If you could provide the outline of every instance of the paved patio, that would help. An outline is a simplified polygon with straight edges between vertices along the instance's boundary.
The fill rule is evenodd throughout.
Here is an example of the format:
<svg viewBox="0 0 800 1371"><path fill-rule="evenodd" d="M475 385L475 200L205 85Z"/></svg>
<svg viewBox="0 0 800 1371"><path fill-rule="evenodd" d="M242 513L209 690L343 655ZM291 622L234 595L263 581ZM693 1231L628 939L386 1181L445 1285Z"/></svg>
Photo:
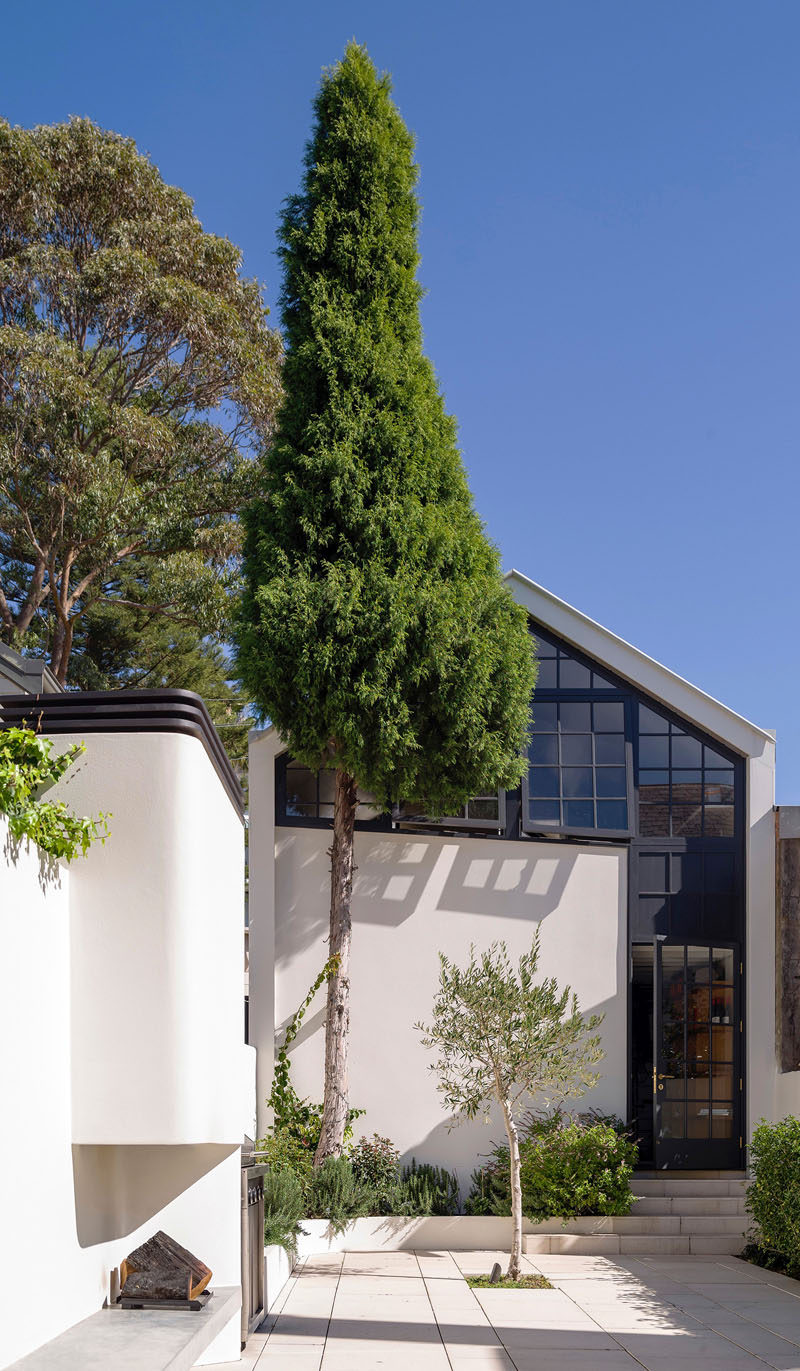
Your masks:
<svg viewBox="0 0 800 1371"><path fill-rule="evenodd" d="M730 1257L626 1258L539 1256L525 1258L527 1269L544 1273L556 1288L543 1291L471 1290L461 1273L486 1272L503 1253L396 1252L335 1254L310 1259L295 1273L263 1331L250 1339L240 1369L300 1371L546 1371L687 1371L706 1362L729 1371L769 1367L784 1371L800 1371L800 1284Z"/></svg>

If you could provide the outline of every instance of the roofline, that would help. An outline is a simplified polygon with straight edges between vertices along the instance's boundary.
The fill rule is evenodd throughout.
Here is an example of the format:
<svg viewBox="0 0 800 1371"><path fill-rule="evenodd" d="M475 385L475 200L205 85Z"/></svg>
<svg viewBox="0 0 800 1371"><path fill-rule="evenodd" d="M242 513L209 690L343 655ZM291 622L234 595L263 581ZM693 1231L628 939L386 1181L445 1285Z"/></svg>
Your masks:
<svg viewBox="0 0 800 1371"><path fill-rule="evenodd" d="M108 733L160 733L181 734L199 740L240 820L244 820L244 797L241 785L203 699L192 690L168 689L135 689L100 691L72 691L53 694L0 695L0 730L10 727L27 725L46 735Z"/></svg>
<svg viewBox="0 0 800 1371"><path fill-rule="evenodd" d="M663 677L667 686L671 683L695 697L706 706L718 711L739 729L744 728L763 742L775 743L775 733L753 723L605 627L513 567L503 575L506 582L513 582L547 601L560 611L575 619L578 623L614 644L620 651L630 655L649 670ZM668 694L655 696L689 720L693 717ZM586 645L568 636L560 626L552 625L553 629L584 651L589 651ZM617 662L607 662L608 666L631 680L633 684L639 684L631 673L621 670ZM639 685L646 693L655 694L645 685ZM741 752L741 745L732 744ZM725 734L720 731L720 737L725 738Z"/></svg>
<svg viewBox="0 0 800 1371"><path fill-rule="evenodd" d="M5 674L13 678L22 690L28 690L32 693L43 693L35 691L35 684L39 682L48 686L44 693L62 693L64 688L45 661L40 657L26 657L4 644L0 642L0 663Z"/></svg>

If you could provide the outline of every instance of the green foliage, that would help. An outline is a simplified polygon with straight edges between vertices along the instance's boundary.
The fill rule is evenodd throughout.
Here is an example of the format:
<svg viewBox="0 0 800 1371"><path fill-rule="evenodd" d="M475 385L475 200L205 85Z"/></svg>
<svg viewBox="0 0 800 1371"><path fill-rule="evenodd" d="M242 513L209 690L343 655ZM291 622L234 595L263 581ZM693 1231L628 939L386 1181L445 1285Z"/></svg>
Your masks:
<svg viewBox="0 0 800 1371"><path fill-rule="evenodd" d="M273 1129L270 1133L256 1143L256 1151L259 1161L268 1164L272 1173L291 1172L299 1182L305 1195L313 1165L313 1149L308 1144L287 1129Z"/></svg>
<svg viewBox="0 0 800 1371"><path fill-rule="evenodd" d="M262 459L260 498L246 511L245 592L238 638L241 675L258 709L273 720L294 756L313 768L328 766L349 774L383 806L397 798L424 802L428 814L450 813L474 794L519 782L536 670L524 611L514 603L499 574L498 558L473 508L451 418L447 415L431 364L423 354L419 310L416 179L412 139L391 99L389 79L378 75L364 50L351 43L342 61L325 75L318 96L301 191L288 200L279 235L285 278L282 306L287 345L283 401L275 440Z"/></svg>
<svg viewBox="0 0 800 1371"><path fill-rule="evenodd" d="M96 819L74 815L64 801L41 799L41 793L62 778L85 749L84 744L73 744L60 754L53 754L53 742L26 727L0 730L0 812L6 816L10 836L17 842L30 840L51 857L71 860L80 852L84 857L96 839L103 843L108 835L107 815L102 813Z"/></svg>
<svg viewBox="0 0 800 1371"><path fill-rule="evenodd" d="M253 724L245 694L231 682L231 664L220 644L203 636L196 624L153 612L150 603L154 590L148 562L133 559L122 569L114 587L114 599L90 604L76 627L69 669L70 684L80 689L99 690L126 688L175 688L195 691L204 701L240 780L245 784L248 754L248 733Z"/></svg>
<svg viewBox="0 0 800 1371"><path fill-rule="evenodd" d="M283 1042L276 1055L271 1092L267 1102L273 1113L273 1133L284 1135L295 1140L313 1157L319 1137L322 1115L322 1105L313 1103L299 1097L291 1081L289 1050L298 1033L305 1015L320 987L335 973L339 960L335 954L326 963L287 1026ZM348 1114L348 1122L344 1137L347 1142L352 1135L352 1123L365 1112L359 1109L351 1109Z"/></svg>
<svg viewBox="0 0 800 1371"><path fill-rule="evenodd" d="M511 1196L509 1162L509 1152L507 1147L499 1146L492 1151L483 1166L474 1169L471 1175L471 1189L464 1206L466 1214L480 1216L487 1215L508 1217L511 1213Z"/></svg>
<svg viewBox="0 0 800 1371"><path fill-rule="evenodd" d="M280 1244L290 1251L295 1251L297 1235L301 1233L300 1220L305 1216L306 1204L305 1191L299 1179L291 1169L268 1170L264 1176L264 1193L265 1213L264 1244Z"/></svg>
<svg viewBox="0 0 800 1371"><path fill-rule="evenodd" d="M323 1218L328 1221L334 1233L341 1234L352 1220L370 1213L373 1197L372 1187L356 1177L349 1159L342 1157L327 1157L312 1172L307 1194L309 1217Z"/></svg>
<svg viewBox="0 0 800 1371"><path fill-rule="evenodd" d="M592 1069L603 1055L598 1036L594 1032L602 1020L598 1015L584 1018L569 987L561 991L553 977L536 981L539 956L539 931L537 927L530 952L522 954L516 967L512 966L505 943L495 943L479 955L472 945L468 965L461 969L440 953L439 986L431 1025L418 1024L424 1045L438 1053L432 1068L438 1078L438 1086L456 1123L482 1112L488 1121L491 1104L499 1106L506 1132L512 1226L508 1278L518 1279L521 1270L523 1213L520 1175L519 1118L524 1102L532 1097L579 1095L596 1082L598 1074ZM472 1202L484 1205L492 1199L489 1185Z"/></svg>
<svg viewBox="0 0 800 1371"><path fill-rule="evenodd" d="M472 946L467 966L461 969L440 953L440 976L431 1025L417 1024L424 1045L439 1054L432 1066L446 1107L457 1117L472 1118L488 1111L493 1099L517 1112L530 1096L580 1095L599 1079L593 1068L603 1055L596 1029L602 1021L601 1016L584 1017L569 986L561 991L553 977L536 981L540 941L537 928L530 952L521 955L517 968L512 967L505 942L495 943L479 955Z"/></svg>
<svg viewBox="0 0 800 1371"><path fill-rule="evenodd" d="M400 1196L402 1212L411 1215L427 1215L450 1216L460 1213L458 1178L454 1173L427 1163L417 1164L413 1158L411 1165L403 1169Z"/></svg>
<svg viewBox="0 0 800 1371"><path fill-rule="evenodd" d="M753 1131L749 1153L751 1181L746 1194L746 1208L756 1224L756 1246L782 1255L789 1275L800 1276L800 1121L792 1115L778 1122L770 1123L762 1119Z"/></svg>
<svg viewBox="0 0 800 1371"><path fill-rule="evenodd" d="M268 329L259 285L241 275L241 253L229 240L203 232L188 195L166 183L130 140L100 129L86 118L27 130L0 124L0 632L17 646L29 633L49 648L53 670L65 681L76 622L91 604L125 598L118 584L119 570L130 556L150 563L148 602L153 613L195 623L202 633L218 631L234 584L239 535L236 514L254 491L252 455L270 433L279 394L280 340Z"/></svg>
<svg viewBox="0 0 800 1371"><path fill-rule="evenodd" d="M349 1159L355 1178L371 1190L371 1213L378 1214L390 1214L398 1212L400 1181L399 1152L389 1139L373 1133L372 1138L362 1136L350 1151Z"/></svg>
<svg viewBox="0 0 800 1371"><path fill-rule="evenodd" d="M535 1190L538 1161L545 1157L544 1171L553 1190L546 1203L556 1205L549 1217L560 1215L565 1205L574 1202L580 1206L573 1212L583 1214L620 1214L628 1212L632 1198L630 1194L630 1168L636 1164L637 1150L621 1118L592 1110L572 1116L559 1107L547 1112L526 1112L520 1123L522 1169L523 1177L527 1166ZM498 1144L489 1154L484 1164L472 1172L470 1193L465 1203L465 1213L477 1215L509 1216L511 1212L508 1146ZM572 1165L578 1186L581 1169L589 1198L582 1198L573 1187ZM528 1215L523 1182L523 1212Z"/></svg>
<svg viewBox="0 0 800 1371"><path fill-rule="evenodd" d="M570 1120L530 1138L521 1145L522 1212L532 1220L589 1215L624 1215L629 1213L633 1199L630 1184L638 1153L636 1144L609 1124L601 1122L583 1123L579 1120Z"/></svg>
<svg viewBox="0 0 800 1371"><path fill-rule="evenodd" d="M490 1275L466 1276L466 1283L473 1288L534 1289L553 1289L552 1284L542 1274L527 1274L514 1278L501 1277L493 1281Z"/></svg>

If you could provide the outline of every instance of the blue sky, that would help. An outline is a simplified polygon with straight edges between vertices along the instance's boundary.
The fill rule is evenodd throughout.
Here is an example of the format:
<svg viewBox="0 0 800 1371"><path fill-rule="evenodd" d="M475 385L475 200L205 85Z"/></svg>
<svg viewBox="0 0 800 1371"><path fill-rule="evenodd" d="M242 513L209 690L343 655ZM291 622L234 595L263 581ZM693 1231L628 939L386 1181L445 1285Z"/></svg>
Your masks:
<svg viewBox="0 0 800 1371"><path fill-rule="evenodd" d="M354 35L393 76L396 101L418 140L423 208L421 242L426 344L459 427L476 503L508 567L514 565L754 721L778 730L778 799L800 803L800 730L796 702L800 663L797 602L800 273L800 7L795 0L524 0L487 6L449 0L408 0L402 5L313 0L301 5L140 0L136 7L82 0L41 0L3 13L5 60L0 114L24 126L82 113L137 140L169 179L191 193L205 227L233 238L273 304L279 295L274 228L281 199L296 187L318 74Z"/></svg>

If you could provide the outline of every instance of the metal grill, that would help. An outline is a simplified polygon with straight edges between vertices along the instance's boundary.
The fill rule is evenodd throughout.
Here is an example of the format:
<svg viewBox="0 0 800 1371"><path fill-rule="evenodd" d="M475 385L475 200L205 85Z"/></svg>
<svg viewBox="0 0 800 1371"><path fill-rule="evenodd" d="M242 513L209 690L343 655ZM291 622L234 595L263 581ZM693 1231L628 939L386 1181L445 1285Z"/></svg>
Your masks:
<svg viewBox="0 0 800 1371"><path fill-rule="evenodd" d="M266 1169L264 1165L243 1166L241 1174L241 1235L242 1311L241 1338L243 1347L250 1333L258 1327L265 1317L264 1293L264 1174Z"/></svg>

